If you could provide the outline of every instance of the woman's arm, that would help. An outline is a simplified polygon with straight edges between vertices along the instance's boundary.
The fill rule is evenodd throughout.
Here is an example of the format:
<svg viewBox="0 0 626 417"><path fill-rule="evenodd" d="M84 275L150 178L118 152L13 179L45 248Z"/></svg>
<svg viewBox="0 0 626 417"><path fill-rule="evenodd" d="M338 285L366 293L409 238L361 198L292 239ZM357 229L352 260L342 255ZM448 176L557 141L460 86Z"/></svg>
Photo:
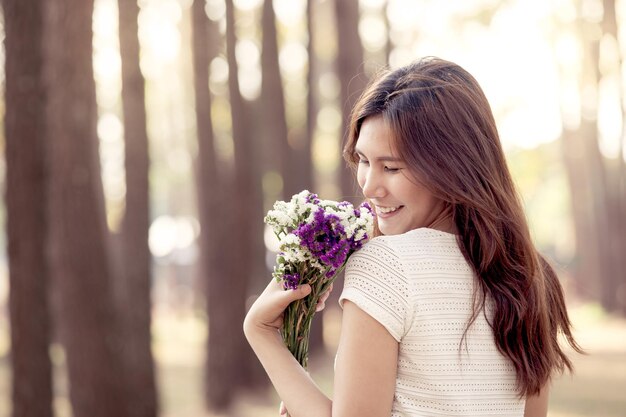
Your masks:
<svg viewBox="0 0 626 417"><path fill-rule="evenodd" d="M384 416L388 417L391 413L397 375L398 343L381 324L349 300L345 300L343 304L342 328L338 350L335 370L333 416L362 416L367 417Z"/></svg>
<svg viewBox="0 0 626 417"><path fill-rule="evenodd" d="M538 395L531 396L527 397L525 405L524 417L546 417L548 409L549 389L549 383L546 384L540 391Z"/></svg>
<svg viewBox="0 0 626 417"><path fill-rule="evenodd" d="M389 416L394 393L397 361L398 344L383 326L352 303L345 301L334 387L334 402L325 396L284 345L277 330L282 323L282 312L290 302L308 295L310 288L306 285L292 291L283 291L279 284L272 281L251 308L244 323L244 331L251 346L264 367L280 397L293 417L316 417Z"/></svg>

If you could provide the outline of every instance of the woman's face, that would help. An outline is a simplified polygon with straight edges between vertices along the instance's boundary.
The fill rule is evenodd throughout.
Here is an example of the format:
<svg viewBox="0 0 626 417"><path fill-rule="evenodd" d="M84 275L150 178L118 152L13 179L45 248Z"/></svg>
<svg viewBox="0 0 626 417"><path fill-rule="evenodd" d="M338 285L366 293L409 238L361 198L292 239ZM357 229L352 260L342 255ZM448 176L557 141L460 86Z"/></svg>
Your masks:
<svg viewBox="0 0 626 417"><path fill-rule="evenodd" d="M358 182L365 197L370 200L375 210L379 228L382 234L389 235L401 234L422 227L428 227L442 210L443 202L439 199L434 197L430 191L415 179L403 160L392 147L391 132L381 116L373 116L365 119L361 127L355 150L359 158L357 173Z"/></svg>

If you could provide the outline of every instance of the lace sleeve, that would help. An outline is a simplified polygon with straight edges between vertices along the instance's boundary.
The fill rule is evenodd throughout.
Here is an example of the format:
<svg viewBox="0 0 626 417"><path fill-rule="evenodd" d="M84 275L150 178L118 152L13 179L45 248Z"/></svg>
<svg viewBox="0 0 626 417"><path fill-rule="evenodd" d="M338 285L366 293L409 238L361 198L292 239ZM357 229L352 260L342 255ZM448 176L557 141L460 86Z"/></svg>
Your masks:
<svg viewBox="0 0 626 417"><path fill-rule="evenodd" d="M411 315L411 308L407 278L404 272L401 261L393 249L380 237L367 243L363 248L352 255L348 261L345 274L344 288L339 300L343 309L343 301L348 299L384 326L399 343L408 329L408 322Z"/></svg>

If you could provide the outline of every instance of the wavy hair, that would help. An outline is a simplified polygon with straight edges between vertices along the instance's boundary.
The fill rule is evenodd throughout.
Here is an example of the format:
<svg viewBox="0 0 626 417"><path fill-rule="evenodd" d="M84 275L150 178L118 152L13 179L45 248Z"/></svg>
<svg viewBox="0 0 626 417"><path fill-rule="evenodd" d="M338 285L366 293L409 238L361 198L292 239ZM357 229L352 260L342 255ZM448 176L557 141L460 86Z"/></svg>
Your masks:
<svg viewBox="0 0 626 417"><path fill-rule="evenodd" d="M582 352L573 337L560 283L554 270L534 247L521 203L506 163L492 111L484 94L474 77L458 65L438 58L430 57L393 71L384 70L374 78L355 105L352 114L343 157L354 170L358 161L355 148L363 121L369 117L381 115L391 130L396 152L402 156L408 168L434 195L446 203L459 232L458 243L466 259L472 267L479 283L474 295L474 307L464 335L488 302L493 305L493 317L489 319L498 350L511 360L516 370L519 396L537 394L555 372L572 371L572 364L559 344L558 337L561 333L574 350Z"/></svg>

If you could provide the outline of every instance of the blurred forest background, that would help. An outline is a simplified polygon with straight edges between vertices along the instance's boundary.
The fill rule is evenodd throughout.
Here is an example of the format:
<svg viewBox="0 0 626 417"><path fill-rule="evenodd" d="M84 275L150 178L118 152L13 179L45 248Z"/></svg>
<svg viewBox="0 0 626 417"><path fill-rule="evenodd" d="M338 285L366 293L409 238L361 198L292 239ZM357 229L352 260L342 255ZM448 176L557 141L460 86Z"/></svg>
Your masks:
<svg viewBox="0 0 626 417"><path fill-rule="evenodd" d="M33 417L277 416L278 400L243 339L241 327L246 307L270 277L275 242L263 231L262 217L273 202L306 188L328 199L360 199L354 183L339 154L348 111L369 77L383 66L397 67L430 54L460 63L478 79L492 104L508 159L525 204L536 243L556 264L566 291L578 340L590 355L573 357L577 373L554 381L550 416L626 416L626 170L625 166L626 2L609 0L155 0L2 0L1 88L0 181L4 190L0 261L0 416ZM311 371L325 391L332 393L332 368L341 311L331 302L315 325Z"/></svg>

